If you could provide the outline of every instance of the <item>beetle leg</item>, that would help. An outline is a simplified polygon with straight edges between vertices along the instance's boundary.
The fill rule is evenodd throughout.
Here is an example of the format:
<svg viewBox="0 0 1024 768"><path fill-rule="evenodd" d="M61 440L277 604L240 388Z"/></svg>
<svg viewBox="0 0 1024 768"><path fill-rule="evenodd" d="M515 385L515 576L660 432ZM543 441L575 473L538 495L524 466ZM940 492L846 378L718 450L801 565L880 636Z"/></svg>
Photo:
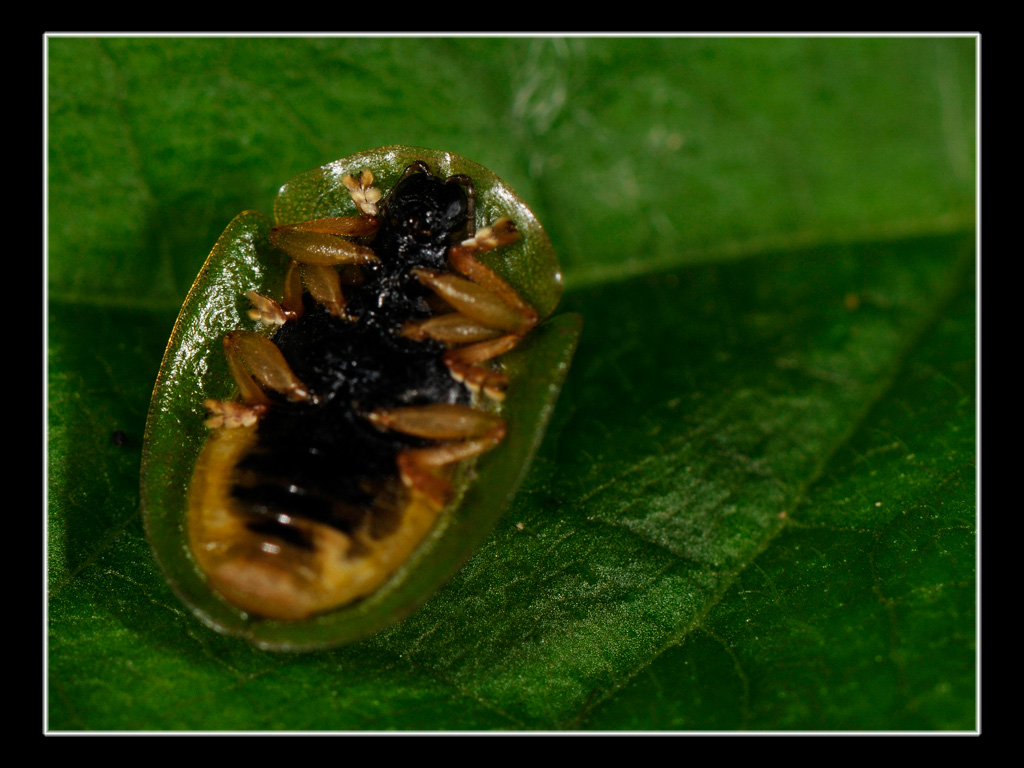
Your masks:
<svg viewBox="0 0 1024 768"><path fill-rule="evenodd" d="M452 485L447 479L436 474L436 470L489 451L500 442L501 437L471 440L422 449L414 449L402 452L397 456L396 461L402 481L408 487L422 494L435 509L442 509L452 496Z"/></svg>
<svg viewBox="0 0 1024 768"><path fill-rule="evenodd" d="M493 339L450 350L443 355L442 359L454 379L462 383L471 391L475 393L482 391L491 399L502 400L508 385L508 376L501 371L491 369L479 364L506 353L518 344L522 337L517 335L507 335Z"/></svg>
<svg viewBox="0 0 1024 768"><path fill-rule="evenodd" d="M358 216L321 218L273 228L270 234L271 242L298 262L319 266L333 266L343 264L363 264L378 260L371 249L340 238L349 237L365 237L375 234L379 226L377 202L381 199L381 191L373 185L373 174L368 170L363 170L357 178L350 175L344 176L342 180L359 212Z"/></svg>
<svg viewBox="0 0 1024 768"><path fill-rule="evenodd" d="M538 321L537 312L517 295L514 290L491 270L473 257L473 251L485 245L509 243L514 231L506 226L482 229L474 239L452 249L449 254L451 264L467 277L423 269L413 270L420 282L428 286L466 318L467 322L460 326L455 320L434 318L403 329L403 333L413 338L422 333L447 343L469 343L469 345L448 351L443 358L455 379L466 384L471 391L482 391L493 399L502 400L508 381L504 374L487 368L479 364L503 354L514 348ZM441 334L453 331L466 332L466 338L440 338ZM481 330L488 328L499 332L487 334Z"/></svg>
<svg viewBox="0 0 1024 768"><path fill-rule="evenodd" d="M342 181L349 191L351 197L362 215L368 217L375 217L378 211L377 204L382 196L379 189L373 186L373 173L365 168L359 175L358 179L350 175L343 176Z"/></svg>
<svg viewBox="0 0 1024 768"><path fill-rule="evenodd" d="M304 311L302 296L303 291L302 280L302 273L299 264L293 260L289 264L289 268L286 275L282 305L289 320L297 320L301 317Z"/></svg>
<svg viewBox="0 0 1024 768"><path fill-rule="evenodd" d="M537 312L524 303L521 308L509 303L503 296L487 287L470 279L451 274L428 269L414 269L413 273L419 281L435 292L460 313L484 326L524 336L537 324Z"/></svg>
<svg viewBox="0 0 1024 768"><path fill-rule="evenodd" d="M450 344L466 344L490 339L503 334L501 330L488 327L469 318L458 312L449 312L422 320L405 322L401 330L401 336L420 341L430 339Z"/></svg>
<svg viewBox="0 0 1024 768"><path fill-rule="evenodd" d="M422 493L437 509L443 507L451 494L451 487L447 480L435 474L435 470L481 454L495 447L505 436L505 422L496 415L466 406L451 404L434 404L422 406L377 410L368 414L368 418L377 428L388 429L423 438L452 441L426 448L402 451L397 458L397 465L404 484Z"/></svg>
<svg viewBox="0 0 1024 768"><path fill-rule="evenodd" d="M314 219L276 227L273 230L290 230L318 234L349 237L365 237L375 234L379 226L379 221L375 216L361 216L330 217Z"/></svg>
<svg viewBox="0 0 1024 768"><path fill-rule="evenodd" d="M248 427L256 423L266 411L266 405L260 404L248 405L231 401L220 401L212 399L206 399L203 404L211 415L204 422L205 426L211 429Z"/></svg>
<svg viewBox="0 0 1024 768"><path fill-rule="evenodd" d="M282 394L291 402L314 401L315 397L294 373L278 348L271 340L254 332L243 330L236 330L227 334L224 339L225 352L231 372L242 393L243 401L249 404L258 403L269 405L270 401L259 385L269 388Z"/></svg>
<svg viewBox="0 0 1024 768"><path fill-rule="evenodd" d="M371 220L353 216L349 219L319 220L275 227L270 232L270 242L299 263L320 266L335 266L345 264L366 264L379 260L372 249L347 240L339 236L351 234L339 229L348 229L348 223L344 227L330 228L317 228L318 223L326 221L339 222L339 221L363 223ZM376 219L372 231L376 230Z"/></svg>
<svg viewBox="0 0 1024 768"><path fill-rule="evenodd" d="M504 434L504 421L494 414L465 405L437 403L425 405L374 410L366 416L378 429L389 429L413 436L439 440L453 440L482 437L498 429Z"/></svg>
<svg viewBox="0 0 1024 768"><path fill-rule="evenodd" d="M247 313L251 320L257 321L265 325L279 326L284 324L289 318L282 305L273 299L264 296L253 290L248 290L246 296L254 306Z"/></svg>
<svg viewBox="0 0 1024 768"><path fill-rule="evenodd" d="M304 264L301 268L302 282L315 300L324 306L334 316L342 319L351 320L356 319L347 312L347 304L341 288L341 280L337 268Z"/></svg>
<svg viewBox="0 0 1024 768"><path fill-rule="evenodd" d="M348 320L355 319L346 312L347 304L341 286L342 282L341 275L336 267L301 264L293 260L286 275L283 301L279 303L254 291L248 291L246 295L255 306L248 313L250 318L268 325L280 326L289 321L299 320L303 313L302 293L304 286L314 298L334 316ZM351 282L352 275L346 273L346 277ZM352 269L358 271L357 267L347 265Z"/></svg>
<svg viewBox="0 0 1024 768"><path fill-rule="evenodd" d="M283 299L280 303L251 290L245 294L253 304L253 308L248 313L249 318L267 325L279 326L290 320L296 320L300 318L303 312L302 295L302 281L300 275L299 265L295 261L291 261L286 275Z"/></svg>
<svg viewBox="0 0 1024 768"><path fill-rule="evenodd" d="M509 284L475 258L475 254L483 253L513 242L519 238L519 233L513 221L507 217L502 217L492 225L481 229L472 237L451 248L448 253L449 261L453 268L478 284L486 286L493 292L499 295L510 305L524 312L532 309L515 291Z"/></svg>
<svg viewBox="0 0 1024 768"><path fill-rule="evenodd" d="M232 428L252 426L265 412L272 402L243 363L235 344L229 342L230 334L224 338L225 355L230 373L240 391L242 403L209 399L205 400L203 404L211 415L204 423L209 429ZM255 293L258 298L264 298Z"/></svg>

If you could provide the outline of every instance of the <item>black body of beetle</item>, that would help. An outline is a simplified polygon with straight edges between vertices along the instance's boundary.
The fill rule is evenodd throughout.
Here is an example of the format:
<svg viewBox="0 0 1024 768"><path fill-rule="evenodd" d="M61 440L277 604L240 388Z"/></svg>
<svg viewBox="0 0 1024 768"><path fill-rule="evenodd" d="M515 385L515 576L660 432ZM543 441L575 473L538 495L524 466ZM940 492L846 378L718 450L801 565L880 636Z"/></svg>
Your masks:
<svg viewBox="0 0 1024 768"><path fill-rule="evenodd" d="M349 310L355 321L335 317L306 293L302 318L284 324L272 338L293 370L315 396L315 402L292 403L271 393L277 404L258 423L256 444L239 463L231 492L250 531L301 547L313 546L295 523L306 519L329 525L346 534L368 522L371 530L385 532L393 525L394 504L381 502L381 497L396 493L396 456L403 450L425 446L429 441L397 432L378 430L365 416L375 409L441 403L469 404L467 388L455 381L441 359L446 346L433 340L414 341L397 333L405 322L430 316L429 291L411 274L414 268L446 270L446 253L471 227L467 196L463 186L425 173L412 173L396 185L383 206L380 227L371 244L380 262L362 267L363 283L344 288Z"/></svg>

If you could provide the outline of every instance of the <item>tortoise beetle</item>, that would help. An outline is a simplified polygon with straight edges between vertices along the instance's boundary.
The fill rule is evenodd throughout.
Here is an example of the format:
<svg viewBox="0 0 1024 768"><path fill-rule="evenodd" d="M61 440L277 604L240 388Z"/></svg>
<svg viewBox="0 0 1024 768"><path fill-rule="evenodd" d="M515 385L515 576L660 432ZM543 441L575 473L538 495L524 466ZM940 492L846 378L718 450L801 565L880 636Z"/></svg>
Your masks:
<svg viewBox="0 0 1024 768"><path fill-rule="evenodd" d="M276 226L252 211L238 216L221 236L189 294L171 337L151 403L143 455L142 498L147 534L170 583L195 614L218 631L241 635L262 648L292 650L326 647L357 639L405 616L439 587L484 540L513 495L538 446L575 348L581 321L572 314L549 319L561 293L561 277L552 247L533 215L508 187L485 169L449 152L386 146L301 174L282 188L275 203Z"/></svg>

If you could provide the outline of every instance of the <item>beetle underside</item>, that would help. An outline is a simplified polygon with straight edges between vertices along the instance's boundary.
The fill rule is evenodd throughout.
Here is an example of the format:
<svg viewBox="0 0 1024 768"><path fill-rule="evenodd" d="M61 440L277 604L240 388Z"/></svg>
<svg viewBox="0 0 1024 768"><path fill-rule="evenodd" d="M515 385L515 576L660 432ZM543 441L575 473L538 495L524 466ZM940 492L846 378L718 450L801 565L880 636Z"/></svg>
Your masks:
<svg viewBox="0 0 1024 768"><path fill-rule="evenodd" d="M195 470L188 505L192 551L214 588L242 610L271 619L299 620L372 594L410 558L453 496L451 473L460 462L490 450L505 437L505 422L482 404L501 400L509 381L489 363L517 345L537 323L537 314L507 283L476 259L476 255L514 241L519 233L508 218L475 232L473 182L463 175L440 179L421 161L411 165L383 203L369 171L344 180L360 214L275 227L270 242L291 259L280 301L249 291L252 318L277 329L271 337L240 329L224 338L228 366L241 393L240 402L207 401L211 434Z"/></svg>

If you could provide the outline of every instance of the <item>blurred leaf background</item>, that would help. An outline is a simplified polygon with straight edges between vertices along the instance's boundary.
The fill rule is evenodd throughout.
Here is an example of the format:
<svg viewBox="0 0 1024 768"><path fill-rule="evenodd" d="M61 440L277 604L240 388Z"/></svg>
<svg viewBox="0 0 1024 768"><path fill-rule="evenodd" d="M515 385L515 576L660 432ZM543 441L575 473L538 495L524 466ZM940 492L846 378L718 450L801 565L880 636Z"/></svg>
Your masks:
<svg viewBox="0 0 1024 768"><path fill-rule="evenodd" d="M48 38L48 728L55 730L275 729L290 730L661 730L976 729L975 38L99 38ZM584 336L555 418L526 485L486 545L436 597L405 622L360 643L330 652L275 656L213 633L190 617L168 589L147 547L138 510L139 455L149 395L178 307L220 231L243 209L270 211L277 188L294 174L385 143L448 149L488 166L513 186L543 221L563 261L566 308L585 315Z"/></svg>

